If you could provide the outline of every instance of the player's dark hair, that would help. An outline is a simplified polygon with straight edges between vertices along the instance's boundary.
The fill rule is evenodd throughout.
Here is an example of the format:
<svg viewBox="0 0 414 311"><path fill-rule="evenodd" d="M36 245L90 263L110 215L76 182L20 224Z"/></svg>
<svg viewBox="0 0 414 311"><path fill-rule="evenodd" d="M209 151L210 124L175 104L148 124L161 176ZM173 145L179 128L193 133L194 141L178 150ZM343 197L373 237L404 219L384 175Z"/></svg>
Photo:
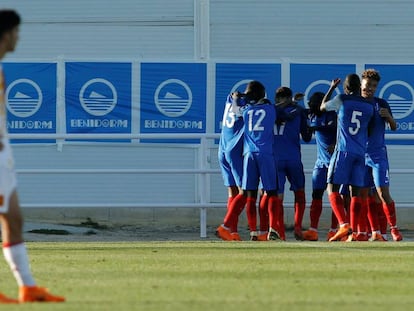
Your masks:
<svg viewBox="0 0 414 311"><path fill-rule="evenodd" d="M321 114L320 107L325 94L321 92L314 92L309 99L308 104L309 108L309 112L312 114L318 115Z"/></svg>
<svg viewBox="0 0 414 311"><path fill-rule="evenodd" d="M255 80L248 83L247 87L248 92L247 90L246 96L248 96L248 98L257 102L258 101L266 96L265 88L263 84L260 82Z"/></svg>
<svg viewBox="0 0 414 311"><path fill-rule="evenodd" d="M3 9L1 10L0 11L0 38L2 37L4 33L9 31L20 24L21 20L20 17L16 11L8 9Z"/></svg>
<svg viewBox="0 0 414 311"><path fill-rule="evenodd" d="M291 89L287 87L283 86L276 89L275 94L275 102L278 102L278 99L281 98L288 97L292 97L292 93L293 94Z"/></svg>
<svg viewBox="0 0 414 311"><path fill-rule="evenodd" d="M346 76L346 78L344 82L344 89L346 93L351 94L355 94L359 95L360 93L360 91L361 85L359 76L357 74L353 73Z"/></svg>

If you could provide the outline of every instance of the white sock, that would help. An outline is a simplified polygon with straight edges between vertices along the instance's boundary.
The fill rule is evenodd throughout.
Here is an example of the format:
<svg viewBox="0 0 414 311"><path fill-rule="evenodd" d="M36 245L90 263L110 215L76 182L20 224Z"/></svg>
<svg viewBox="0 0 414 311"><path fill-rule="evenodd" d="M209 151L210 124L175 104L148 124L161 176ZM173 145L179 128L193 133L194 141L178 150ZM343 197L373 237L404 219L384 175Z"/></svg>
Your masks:
<svg viewBox="0 0 414 311"><path fill-rule="evenodd" d="M24 243L21 243L10 246L3 247L3 254L10 267L19 286L34 286L35 282L32 276L30 269L28 257L26 248Z"/></svg>

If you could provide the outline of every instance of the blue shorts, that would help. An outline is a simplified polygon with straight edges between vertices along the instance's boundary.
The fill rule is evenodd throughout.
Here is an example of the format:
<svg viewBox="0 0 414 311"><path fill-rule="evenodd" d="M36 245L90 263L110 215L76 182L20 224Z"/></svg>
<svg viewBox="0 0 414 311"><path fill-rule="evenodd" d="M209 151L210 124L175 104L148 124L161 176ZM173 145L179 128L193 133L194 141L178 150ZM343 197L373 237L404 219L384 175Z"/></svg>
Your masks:
<svg viewBox="0 0 414 311"><path fill-rule="evenodd" d="M369 166L365 166L364 186L362 187L367 188L369 188L374 187L373 172L371 167Z"/></svg>
<svg viewBox="0 0 414 311"><path fill-rule="evenodd" d="M387 155L386 153L381 155L376 156L372 155L371 156L367 154L365 157L365 162L366 166L371 170L368 171L368 175L370 171L372 177L371 180L371 184L366 186L372 186L372 180L373 178L373 183L377 188L380 187L389 186L390 181L389 178L389 164Z"/></svg>
<svg viewBox="0 0 414 311"><path fill-rule="evenodd" d="M219 162L224 183L224 185L228 187L232 186L236 186L241 187L242 185L243 163L243 157L240 151L236 152L219 152L218 157Z"/></svg>
<svg viewBox="0 0 414 311"><path fill-rule="evenodd" d="M328 167L326 166L315 166L312 173L312 187L314 190L317 189L321 189L326 190L327 180Z"/></svg>
<svg viewBox="0 0 414 311"><path fill-rule="evenodd" d="M305 178L303 166L302 162L300 161L280 160L276 161L277 165L278 183L278 193L284 193L286 178L290 184L290 190L295 191L299 189L303 189L305 186Z"/></svg>
<svg viewBox="0 0 414 311"><path fill-rule="evenodd" d="M349 185L346 185L342 184L341 186L340 184L339 193L342 195L349 196L351 193L349 187Z"/></svg>
<svg viewBox="0 0 414 311"><path fill-rule="evenodd" d="M357 155L352 153L348 152L339 151L335 150L332 157L328 170L328 177L327 179L328 183L340 185L342 184L346 185L350 185L360 187L364 187L365 167L365 160L364 156Z"/></svg>
<svg viewBox="0 0 414 311"><path fill-rule="evenodd" d="M260 180L265 191L277 190L277 177L274 159L273 154L252 153L250 152L244 155L243 171L243 175L242 188L245 190L258 190Z"/></svg>

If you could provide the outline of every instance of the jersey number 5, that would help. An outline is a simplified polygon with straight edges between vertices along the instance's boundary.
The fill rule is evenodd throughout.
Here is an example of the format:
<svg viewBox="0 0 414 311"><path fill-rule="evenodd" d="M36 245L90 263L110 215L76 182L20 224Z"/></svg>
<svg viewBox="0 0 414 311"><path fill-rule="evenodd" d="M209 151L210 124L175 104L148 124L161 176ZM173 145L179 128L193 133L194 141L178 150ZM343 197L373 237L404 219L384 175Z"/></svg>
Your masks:
<svg viewBox="0 0 414 311"><path fill-rule="evenodd" d="M356 126L354 127L349 126L349 133L352 135L356 135L358 132L361 126L360 120L358 118L362 116L362 112L360 111L353 111L351 119L351 124L353 124Z"/></svg>

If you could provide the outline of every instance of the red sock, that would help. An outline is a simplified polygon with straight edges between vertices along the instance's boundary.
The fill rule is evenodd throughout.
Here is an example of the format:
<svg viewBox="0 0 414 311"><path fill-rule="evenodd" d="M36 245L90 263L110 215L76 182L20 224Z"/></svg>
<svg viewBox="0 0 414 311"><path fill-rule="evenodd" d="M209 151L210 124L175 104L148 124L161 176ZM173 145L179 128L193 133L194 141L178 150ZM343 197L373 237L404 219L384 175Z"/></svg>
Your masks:
<svg viewBox="0 0 414 311"><path fill-rule="evenodd" d="M344 204L343 200L341 196L338 192L332 192L329 196L329 200L333 211L335 215L338 220L339 224L347 223L346 218Z"/></svg>
<svg viewBox="0 0 414 311"><path fill-rule="evenodd" d="M285 228L284 219L284 209L282 200L279 198L280 205L277 222L277 226L276 228L278 232L280 237L282 240L286 240Z"/></svg>
<svg viewBox="0 0 414 311"><path fill-rule="evenodd" d="M256 202L256 198L250 197L248 197L246 203L246 211L247 219L250 231L256 231L257 229L257 217Z"/></svg>
<svg viewBox="0 0 414 311"><path fill-rule="evenodd" d="M345 214L346 217L345 220L346 223L350 223L350 202L351 200L349 196L345 196L345 198L343 198Z"/></svg>
<svg viewBox="0 0 414 311"><path fill-rule="evenodd" d="M319 221L322 211L322 199L313 199L310 208L310 227L317 229L318 227Z"/></svg>
<svg viewBox="0 0 414 311"><path fill-rule="evenodd" d="M389 225L391 226L389 227L395 227L396 225L396 213L395 204L393 200L391 203L383 203L383 205L382 206L386 217Z"/></svg>
<svg viewBox="0 0 414 311"><path fill-rule="evenodd" d="M297 229L301 230L302 228L302 224L304 213L306 206L305 192L302 190L294 192L295 198L295 208L294 223L295 229Z"/></svg>
<svg viewBox="0 0 414 311"><path fill-rule="evenodd" d="M284 217L283 203L281 199L277 196L270 196L269 199L268 207L269 213L269 221L270 227L271 227L277 231L282 240L285 240L285 236Z"/></svg>
<svg viewBox="0 0 414 311"><path fill-rule="evenodd" d="M376 208L378 212L379 227L380 227L381 234L385 235L387 232L387 228L388 224L386 216L381 202L376 202Z"/></svg>
<svg viewBox="0 0 414 311"><path fill-rule="evenodd" d="M269 226L274 229L276 229L278 220L279 207L279 203L278 200L281 200L278 197L274 196L269 196L267 202L268 202L267 209L268 207L269 221ZM268 227L267 231L269 229Z"/></svg>
<svg viewBox="0 0 414 311"><path fill-rule="evenodd" d="M276 196L269 196L268 200L269 222L270 227L276 230L279 234L281 238L285 236L284 226L283 215L283 207L282 202L280 198Z"/></svg>
<svg viewBox="0 0 414 311"><path fill-rule="evenodd" d="M247 198L243 195L242 194L238 194L232 201L230 205L224 218L224 223L223 221L224 226L229 227L232 233L233 232L237 232L238 220L239 216L243 209L246 203Z"/></svg>
<svg viewBox="0 0 414 311"><path fill-rule="evenodd" d="M268 203L268 198L267 194L265 194L260 198L259 207L259 211L260 227L260 231L268 231L269 227L269 222Z"/></svg>
<svg viewBox="0 0 414 311"><path fill-rule="evenodd" d="M357 228L360 216L361 208L361 198L356 196L351 198L350 209L350 224L353 231L357 231Z"/></svg>
<svg viewBox="0 0 414 311"><path fill-rule="evenodd" d="M357 231L360 232L368 232L368 227L367 229L368 224L367 220L368 208L368 202L365 198L363 201L360 197L360 203L361 205L359 218L357 224Z"/></svg>
<svg viewBox="0 0 414 311"><path fill-rule="evenodd" d="M228 209L235 197L236 196L229 196L228 198L227 205L227 209Z"/></svg>
<svg viewBox="0 0 414 311"><path fill-rule="evenodd" d="M377 204L374 197L369 197L368 199L367 197L368 205L368 218L371 229L371 231L376 231L380 230L379 219L378 215Z"/></svg>
<svg viewBox="0 0 414 311"><path fill-rule="evenodd" d="M235 196L229 196L227 201L227 205L226 214L229 211L230 207L230 206L234 200L237 195ZM234 225L230 226L231 229L233 227L234 229Z"/></svg>
<svg viewBox="0 0 414 311"><path fill-rule="evenodd" d="M333 230L336 230L338 226L338 219L336 217L334 212L332 210L331 215L331 227L329 227Z"/></svg>

